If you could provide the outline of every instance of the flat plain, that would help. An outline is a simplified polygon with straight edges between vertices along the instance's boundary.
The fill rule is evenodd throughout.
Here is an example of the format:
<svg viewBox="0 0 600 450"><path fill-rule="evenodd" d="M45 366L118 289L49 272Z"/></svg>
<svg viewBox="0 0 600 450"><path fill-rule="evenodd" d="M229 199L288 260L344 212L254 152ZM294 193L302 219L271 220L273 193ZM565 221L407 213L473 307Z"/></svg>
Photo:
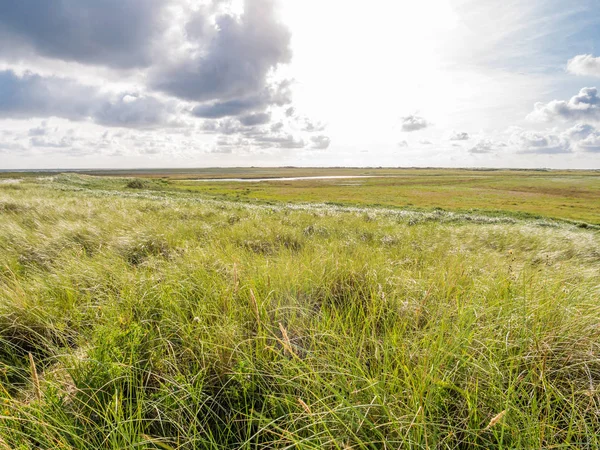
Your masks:
<svg viewBox="0 0 600 450"><path fill-rule="evenodd" d="M329 448L597 448L600 444L600 175L598 171L527 171L408 169L221 169L0 174L0 449L58 448L72 449ZM263 178L325 176L374 176L362 178L248 182L195 181L199 178Z"/></svg>

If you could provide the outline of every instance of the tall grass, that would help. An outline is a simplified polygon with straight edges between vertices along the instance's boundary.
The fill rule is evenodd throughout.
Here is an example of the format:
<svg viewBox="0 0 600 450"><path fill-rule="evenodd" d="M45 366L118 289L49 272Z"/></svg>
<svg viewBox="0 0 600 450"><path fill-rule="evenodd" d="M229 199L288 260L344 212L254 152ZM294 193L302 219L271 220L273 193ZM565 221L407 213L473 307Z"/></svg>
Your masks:
<svg viewBox="0 0 600 450"><path fill-rule="evenodd" d="M404 214L387 210L228 203L125 187L129 180L69 176L0 190L0 213L0 448L122 449L287 448L596 448L600 446L600 276L599 232L556 222L511 220L436 212Z"/></svg>

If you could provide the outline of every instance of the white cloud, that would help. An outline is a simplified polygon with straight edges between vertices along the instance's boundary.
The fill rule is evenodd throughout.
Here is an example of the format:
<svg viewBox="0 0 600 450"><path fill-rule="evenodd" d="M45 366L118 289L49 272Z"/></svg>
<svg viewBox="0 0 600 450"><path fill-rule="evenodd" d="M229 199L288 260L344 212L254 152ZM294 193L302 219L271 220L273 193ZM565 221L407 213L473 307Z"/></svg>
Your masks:
<svg viewBox="0 0 600 450"><path fill-rule="evenodd" d="M420 130L426 128L430 125L427 120L422 117L415 115L411 115L402 117L402 123L401 127L403 132L411 132Z"/></svg>
<svg viewBox="0 0 600 450"><path fill-rule="evenodd" d="M578 124L562 133L564 136L572 141L575 148L580 151L596 153L600 152L600 131L588 124Z"/></svg>
<svg viewBox="0 0 600 450"><path fill-rule="evenodd" d="M470 138L469 134L466 132L460 132L454 131L450 134L449 140L454 141L462 141L469 140Z"/></svg>
<svg viewBox="0 0 600 450"><path fill-rule="evenodd" d="M600 98L596 87L586 87L581 89L579 93L571 98L567 101L561 100L553 100L547 104L539 102L534 105L534 111L527 116L528 120L549 122L558 119L566 121L583 120L600 121Z"/></svg>
<svg viewBox="0 0 600 450"><path fill-rule="evenodd" d="M575 152L586 153L593 153L600 152L600 131L591 125L583 123L579 123L563 131L555 129L549 129L540 131L526 130L521 128L513 127L510 131L509 146L518 153L525 154L545 154L549 155L554 154L566 154Z"/></svg>
<svg viewBox="0 0 600 450"><path fill-rule="evenodd" d="M571 141L563 134L558 134L550 132L541 132L525 130L515 130L509 140L509 144L516 149L517 153L545 154L571 153Z"/></svg>
<svg viewBox="0 0 600 450"><path fill-rule="evenodd" d="M583 150L581 151L587 152L600 153L600 131L590 135L586 138L578 142L577 145L578 149Z"/></svg>
<svg viewBox="0 0 600 450"><path fill-rule="evenodd" d="M496 150L496 145L492 140L488 139L482 139L477 142L473 147L469 149L469 153L474 154L485 154L494 153Z"/></svg>
<svg viewBox="0 0 600 450"><path fill-rule="evenodd" d="M591 134L595 133L595 128L589 124L585 124L579 123L565 131L565 134L568 138L576 141L585 139Z"/></svg>
<svg viewBox="0 0 600 450"><path fill-rule="evenodd" d="M567 67L567 71L571 73L576 75L587 76L600 77L600 57L595 57L590 54L586 54L582 55L578 55L568 61Z"/></svg>

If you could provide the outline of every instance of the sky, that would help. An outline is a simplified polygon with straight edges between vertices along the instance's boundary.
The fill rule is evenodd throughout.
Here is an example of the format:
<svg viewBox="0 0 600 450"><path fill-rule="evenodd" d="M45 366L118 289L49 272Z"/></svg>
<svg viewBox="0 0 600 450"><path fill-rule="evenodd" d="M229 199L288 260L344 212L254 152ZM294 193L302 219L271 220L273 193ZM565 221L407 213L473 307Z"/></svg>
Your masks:
<svg viewBox="0 0 600 450"><path fill-rule="evenodd" d="M487 167L600 169L600 0L369 0L1 0L0 5L0 169L24 169L281 166Z"/></svg>

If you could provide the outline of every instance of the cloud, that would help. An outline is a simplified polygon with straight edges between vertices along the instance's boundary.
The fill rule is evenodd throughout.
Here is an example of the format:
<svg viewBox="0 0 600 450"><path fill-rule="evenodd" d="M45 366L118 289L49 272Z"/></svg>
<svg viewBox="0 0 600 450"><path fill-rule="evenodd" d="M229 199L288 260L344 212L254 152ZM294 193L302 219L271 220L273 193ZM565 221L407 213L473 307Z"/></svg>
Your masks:
<svg viewBox="0 0 600 450"><path fill-rule="evenodd" d="M12 71L0 71L0 118L17 118L26 119L32 117L45 117L56 116L74 120L82 120L92 114L92 105L98 101L98 91L88 86L83 86L72 80L54 77L47 78L31 73L26 73L20 77Z"/></svg>
<svg viewBox="0 0 600 450"><path fill-rule="evenodd" d="M398 143L398 147L405 148L409 146L408 142L405 140L402 141Z"/></svg>
<svg viewBox="0 0 600 450"><path fill-rule="evenodd" d="M275 122L277 123L273 123L270 128L270 131L274 132L278 132L282 130L285 126L286 125L282 122Z"/></svg>
<svg viewBox="0 0 600 450"><path fill-rule="evenodd" d="M596 133L596 134L588 136L587 138L577 143L577 147L582 151L596 153L600 153L600 133Z"/></svg>
<svg viewBox="0 0 600 450"><path fill-rule="evenodd" d="M307 117L303 117L303 122L302 131L311 132L321 132L325 130L326 129L326 125L320 122L311 120Z"/></svg>
<svg viewBox="0 0 600 450"><path fill-rule="evenodd" d="M262 125L270 122L271 118L271 113L253 113L240 118L240 122L242 125L249 126Z"/></svg>
<svg viewBox="0 0 600 450"><path fill-rule="evenodd" d="M206 118L215 119L232 116L236 116L260 107L265 104L257 98L251 98L247 99L239 99L222 102L217 102L206 104L196 106L192 111L192 115L201 118Z"/></svg>
<svg viewBox="0 0 600 450"><path fill-rule="evenodd" d="M36 136L30 138L30 143L32 147L39 147L61 149L71 148L77 142L77 138L70 136L64 136L60 139L45 137Z"/></svg>
<svg viewBox="0 0 600 450"><path fill-rule="evenodd" d="M151 86L166 93L187 100L202 102L226 102L231 101L244 102L257 97L268 87L268 74L280 64L290 63L291 57L290 42L292 37L289 31L276 17L274 0L245 0L243 14L238 17L228 14L217 15L213 25L207 24L209 17L193 17L186 26L187 34L190 38L190 49L182 57L165 67L159 67L151 73ZM206 33L206 27L210 27L210 33Z"/></svg>
<svg viewBox="0 0 600 450"><path fill-rule="evenodd" d="M306 147L306 143L303 139L295 137L290 134L285 135L281 135L269 136L271 135L260 136L255 139L257 143L262 144L268 144L264 147L274 147L288 149L297 149Z"/></svg>
<svg viewBox="0 0 600 450"><path fill-rule="evenodd" d="M496 151L496 147L493 141L488 139L484 139L479 141L470 149L469 148L469 153L474 154L487 154L492 153Z"/></svg>
<svg viewBox="0 0 600 450"><path fill-rule="evenodd" d="M254 130L243 126L239 121L239 120L228 118L221 120L213 120L205 121L201 127L201 130L208 133L215 133L227 135L231 135L243 133L246 134Z"/></svg>
<svg viewBox="0 0 600 450"><path fill-rule="evenodd" d="M221 136L217 138L217 139L213 148L209 150L209 153L222 154L232 154L234 150L247 150L250 144L248 140L241 138L233 138L225 136Z"/></svg>
<svg viewBox="0 0 600 450"><path fill-rule="evenodd" d="M28 150L26 146L20 143L10 142L0 142L0 152L6 153L11 152L24 152Z"/></svg>
<svg viewBox="0 0 600 450"><path fill-rule="evenodd" d="M258 120L256 124L251 124L252 120L247 122L247 124L242 123L242 119L226 118L219 120L206 120L202 126L201 130L208 133L220 134L228 137L222 140L229 145L242 145L248 148L255 146L259 148L274 148L297 149L303 148L318 149L322 150L328 148L331 142L329 137L325 135L299 135L291 133L281 121L269 126L265 118Z"/></svg>
<svg viewBox="0 0 600 450"><path fill-rule="evenodd" d="M230 2L219 0L211 0L200 6L180 0L63 0L53 3L45 0L0 1L0 57L10 54L19 59L31 55L86 64L97 64L115 68L149 67L149 87L184 100L201 102L191 111L194 116L204 118L219 118L264 111L270 105L282 106L291 103L290 81L271 82L270 77L274 69L291 61L291 33L277 18L275 0L244 0L242 14L235 14L223 7ZM182 24L176 23L177 16L188 20ZM180 16L172 11L179 10Z"/></svg>
<svg viewBox="0 0 600 450"><path fill-rule="evenodd" d="M113 126L133 128L152 128L158 126L168 126L179 125L173 116L175 113L175 107L173 102L165 102L153 96L147 96L136 94L124 93L104 100L95 110L92 118L96 123L107 126Z"/></svg>
<svg viewBox="0 0 600 450"><path fill-rule="evenodd" d="M402 131L406 132L410 132L420 130L426 128L430 125L424 118L416 115L411 115L402 117Z"/></svg>
<svg viewBox="0 0 600 450"><path fill-rule="evenodd" d="M331 143L324 123L297 114L292 104L293 80L285 79L280 68L291 61L291 34L287 26L280 21L277 9L278 0L76 0L8 0L0 3L0 63L15 70L0 70L0 119L56 118L51 129L44 123L37 127L28 126L20 139L26 148L68 149L69 144L78 146L72 152L84 151L89 142L58 134L54 123L62 124L60 119L94 124L100 127L115 127L136 130L164 130L218 135L233 145L242 145L244 149L284 148L327 149ZM144 131L136 142L116 138L97 140L93 147L126 153L144 143L139 153L158 153L171 144L154 140ZM40 73L22 72L23 67L34 68ZM99 127L85 127L86 132Z"/></svg>
<svg viewBox="0 0 600 450"><path fill-rule="evenodd" d="M235 143L227 143L221 142L223 143L218 143L217 146L208 151L210 152L208 153L219 154L232 154L233 150L236 145Z"/></svg>
<svg viewBox="0 0 600 450"><path fill-rule="evenodd" d="M581 89L579 93L567 101L559 100L554 100L546 104L537 102L534 107L534 111L527 116L528 119L536 121L552 121L556 119L561 119L566 121L583 120L600 121L600 99L597 88L593 87L586 87Z"/></svg>
<svg viewBox="0 0 600 450"><path fill-rule="evenodd" d="M567 67L567 71L573 74L578 75L587 76L600 77L600 57L595 57L590 54L586 54L582 55L578 55L568 61Z"/></svg>
<svg viewBox="0 0 600 450"><path fill-rule="evenodd" d="M38 0L10 0L0 2L0 55L9 56L19 56L30 53L61 60L74 61L87 64L97 64L120 68L130 68L150 65L152 56L152 47L157 37L164 29L163 10L167 3L162 0L64 0L57 1Z"/></svg>
<svg viewBox="0 0 600 450"><path fill-rule="evenodd" d="M434 144L430 141L426 139L422 140L421 140L418 142L422 145L432 145Z"/></svg>
<svg viewBox="0 0 600 450"><path fill-rule="evenodd" d="M331 140L328 136L323 135L320 135L316 136L312 136L310 139L312 143L311 148L313 149L324 150L328 148L330 146Z"/></svg>
<svg viewBox="0 0 600 450"><path fill-rule="evenodd" d="M548 154L569 153L572 151L570 141L563 135L550 132L541 132L516 129L509 139L509 143L516 149L518 153L543 154Z"/></svg>
<svg viewBox="0 0 600 450"><path fill-rule="evenodd" d="M54 77L44 77L28 72L21 76L16 75L13 71L0 71L0 118L14 118L27 119L33 117L59 117L75 121L90 120L102 125L138 128L149 128L173 124L174 107L151 96L143 96L133 93L112 94L103 92L98 88L81 84L73 79Z"/></svg>
<svg viewBox="0 0 600 450"><path fill-rule="evenodd" d="M47 122L45 120L39 127L35 127L28 130L28 136L32 137L37 136L43 136L47 134L48 134L49 130L47 126Z"/></svg>
<svg viewBox="0 0 600 450"><path fill-rule="evenodd" d="M516 153L545 155L574 153L575 151L584 152L600 152L600 132L592 125L583 123L579 123L563 131L555 129L548 129L540 131L527 130L517 127L512 127L507 131L511 134L508 140L509 145Z"/></svg>
<svg viewBox="0 0 600 450"><path fill-rule="evenodd" d="M588 124L582 124L580 123L567 130L566 130L565 134L568 138L576 141L581 140L587 138L591 134L592 134L596 131L594 127Z"/></svg>
<svg viewBox="0 0 600 450"><path fill-rule="evenodd" d="M566 131L562 134L573 142L573 146L578 150L585 152L591 152L596 153L600 152L600 131L588 124L578 124Z"/></svg>
<svg viewBox="0 0 600 450"><path fill-rule="evenodd" d="M449 139L449 140L454 141L462 141L469 140L470 138L469 134L466 132L459 132L453 131Z"/></svg>
<svg viewBox="0 0 600 450"><path fill-rule="evenodd" d="M193 108L192 115L202 118L212 118L212 119L236 116L254 111L263 111L271 105L282 106L291 103L291 99L290 82L286 80L275 85L266 87L259 94L251 95L246 97L223 101L217 101L200 104Z"/></svg>

